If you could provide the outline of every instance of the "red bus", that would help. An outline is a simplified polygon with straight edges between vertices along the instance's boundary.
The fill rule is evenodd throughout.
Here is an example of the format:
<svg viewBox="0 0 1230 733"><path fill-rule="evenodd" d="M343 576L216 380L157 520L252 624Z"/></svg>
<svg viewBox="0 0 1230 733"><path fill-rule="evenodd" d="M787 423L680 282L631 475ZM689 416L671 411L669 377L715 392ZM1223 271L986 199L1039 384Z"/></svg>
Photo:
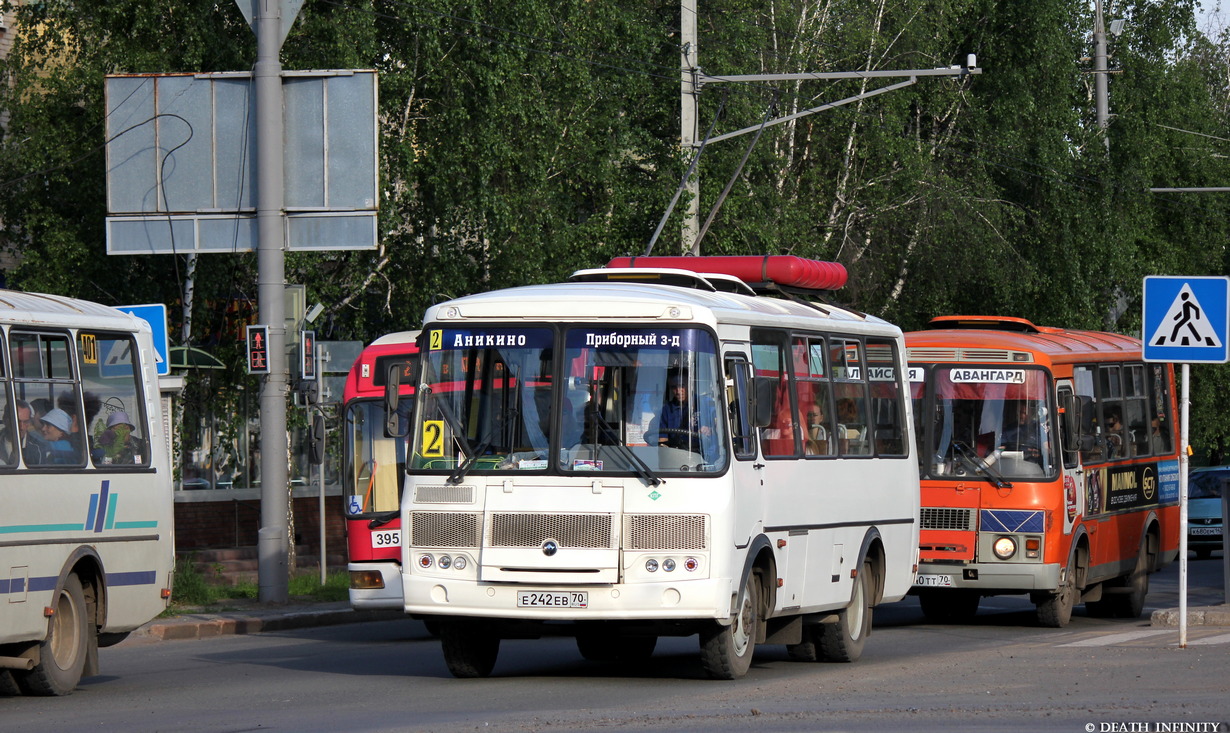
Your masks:
<svg viewBox="0 0 1230 733"><path fill-rule="evenodd" d="M1120 334L1041 327L1019 317L949 316L933 319L928 330L906 333L921 471L920 568L913 587L929 620L957 621L973 617L982 596L1029 593L1042 626L1061 627L1069 622L1074 605L1083 603L1089 615L1134 618L1142 613L1150 573L1176 558L1179 538L1179 462L1172 366L1143 362L1141 341Z"/></svg>
<svg viewBox="0 0 1230 733"><path fill-rule="evenodd" d="M357 608L402 608L400 499L404 481L408 418L413 408L413 399L399 400L399 429L394 437L387 432L385 414L385 387L391 369L398 369L401 398L413 395L413 374L418 361L417 330L384 335L365 348L351 369L344 390L344 468L342 482L348 549L351 605Z"/></svg>

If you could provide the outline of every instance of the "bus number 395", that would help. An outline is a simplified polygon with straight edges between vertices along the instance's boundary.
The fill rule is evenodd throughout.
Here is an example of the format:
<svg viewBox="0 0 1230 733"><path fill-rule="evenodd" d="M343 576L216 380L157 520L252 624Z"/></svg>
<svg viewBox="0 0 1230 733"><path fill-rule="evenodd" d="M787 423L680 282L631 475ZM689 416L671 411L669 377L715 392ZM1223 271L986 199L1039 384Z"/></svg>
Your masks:
<svg viewBox="0 0 1230 733"><path fill-rule="evenodd" d="M373 531L371 535L372 548L399 547L401 543L400 534L400 530L386 530L384 531Z"/></svg>

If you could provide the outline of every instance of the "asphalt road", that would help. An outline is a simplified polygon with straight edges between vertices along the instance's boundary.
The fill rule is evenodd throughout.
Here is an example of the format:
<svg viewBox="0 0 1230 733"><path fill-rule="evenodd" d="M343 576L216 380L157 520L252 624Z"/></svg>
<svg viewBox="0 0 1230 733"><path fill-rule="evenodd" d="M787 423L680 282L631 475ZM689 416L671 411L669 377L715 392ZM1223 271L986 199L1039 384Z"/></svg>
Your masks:
<svg viewBox="0 0 1230 733"><path fill-rule="evenodd" d="M75 694L61 699L0 697L0 730L251 731L456 731L665 730L868 731L1035 730L1152 733L1179 722L1185 731L1214 730L1194 725L1230 721L1230 627L1192 627L1187 649L1177 648L1178 631L1149 627L1148 611L1177 605L1177 564L1154 576L1146 617L1131 621L1088 618L1079 607L1067 629L1045 629L1032 625L1032 605L1020 598L987 599L973 624L948 626L927 624L913 599L877 609L876 626L863 659L854 664L804 664L790 661L781 646L761 649L748 676L734 683L703 680L694 639L662 639L651 663L634 668L583 661L571 639L505 641L492 678L456 681L447 673L438 643L411 619L189 641L131 641L101 652L104 675L85 680ZM1221 602L1221 558L1191 562L1191 605Z"/></svg>

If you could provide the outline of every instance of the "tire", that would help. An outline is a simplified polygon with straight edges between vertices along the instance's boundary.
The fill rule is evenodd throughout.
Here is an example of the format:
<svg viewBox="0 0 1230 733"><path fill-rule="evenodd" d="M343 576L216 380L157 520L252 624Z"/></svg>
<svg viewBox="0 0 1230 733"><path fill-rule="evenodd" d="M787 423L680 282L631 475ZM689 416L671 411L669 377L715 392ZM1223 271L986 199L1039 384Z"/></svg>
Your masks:
<svg viewBox="0 0 1230 733"><path fill-rule="evenodd" d="M457 620L441 621L440 627L442 650L446 664L450 672L457 678L484 678L490 675L498 656L500 642L500 638L476 622Z"/></svg>
<svg viewBox="0 0 1230 733"><path fill-rule="evenodd" d="M55 594L52 605L54 612L48 623L48 636L40 643L40 663L30 670L17 672L13 675L21 689L28 695L57 696L70 694L80 681L86 663L92 629L87 617L87 608L81 583L76 574L70 574Z"/></svg>
<svg viewBox="0 0 1230 733"><path fill-rule="evenodd" d="M632 636L587 634L576 636L577 647L583 658L590 661L601 662L618 662L622 663L642 661L651 657L656 646L657 636Z"/></svg>
<svg viewBox="0 0 1230 733"><path fill-rule="evenodd" d="M1151 571L1150 555L1148 551L1148 538L1142 542L1138 552L1136 562L1130 575L1124 579L1123 586L1127 589L1127 593L1120 593L1110 596L1109 601L1112 605L1115 615L1120 618L1139 618L1143 612L1145 601L1149 588L1149 575Z"/></svg>
<svg viewBox="0 0 1230 733"><path fill-rule="evenodd" d="M797 644L790 644L786 645L787 652L791 660L799 662L814 663L822 660L818 651L819 633L817 626L804 626L802 631L803 641Z"/></svg>
<svg viewBox="0 0 1230 733"><path fill-rule="evenodd" d="M976 615L981 597L977 591L968 589L955 589L947 590L923 589L918 594L920 605L926 619L933 623L970 623Z"/></svg>
<svg viewBox="0 0 1230 733"><path fill-rule="evenodd" d="M0 669L0 697L16 696L20 694L21 692L11 671L7 669Z"/></svg>
<svg viewBox="0 0 1230 733"><path fill-rule="evenodd" d="M872 606L875 585L872 564L864 563L858 576L855 580L852 597L849 605L838 614L838 621L834 624L822 624L818 631L818 650L820 659L827 662L855 662L861 657L867 636L871 633L872 619Z"/></svg>
<svg viewBox="0 0 1230 733"><path fill-rule="evenodd" d="M1048 594L1035 600L1037 621L1041 626L1052 628L1062 628L1069 623L1076 598L1079 593L1075 583L1075 565L1069 565L1064 575L1064 579L1059 589L1054 594Z"/></svg>
<svg viewBox="0 0 1230 733"><path fill-rule="evenodd" d="M700 634L702 666L707 676L713 679L735 680L746 674L752 662L756 640L760 632L761 616L761 588L758 574L750 573L744 580L738 596L737 609L728 626L715 623Z"/></svg>

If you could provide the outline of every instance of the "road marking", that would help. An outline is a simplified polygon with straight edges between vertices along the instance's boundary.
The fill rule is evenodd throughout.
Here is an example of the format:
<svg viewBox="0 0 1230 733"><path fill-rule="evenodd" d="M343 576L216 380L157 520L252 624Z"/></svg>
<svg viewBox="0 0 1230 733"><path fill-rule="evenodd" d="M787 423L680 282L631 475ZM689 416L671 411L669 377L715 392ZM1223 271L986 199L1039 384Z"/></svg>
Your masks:
<svg viewBox="0 0 1230 733"><path fill-rule="evenodd" d="M1230 633L1199 639L1194 641L1190 640L1188 642L1188 646L1197 645L1206 645L1230 643Z"/></svg>
<svg viewBox="0 0 1230 733"><path fill-rule="evenodd" d="M1065 644L1057 645L1061 647L1081 647L1104 646L1144 639L1163 634L1176 633L1170 629L1145 629L1099 636Z"/></svg>

